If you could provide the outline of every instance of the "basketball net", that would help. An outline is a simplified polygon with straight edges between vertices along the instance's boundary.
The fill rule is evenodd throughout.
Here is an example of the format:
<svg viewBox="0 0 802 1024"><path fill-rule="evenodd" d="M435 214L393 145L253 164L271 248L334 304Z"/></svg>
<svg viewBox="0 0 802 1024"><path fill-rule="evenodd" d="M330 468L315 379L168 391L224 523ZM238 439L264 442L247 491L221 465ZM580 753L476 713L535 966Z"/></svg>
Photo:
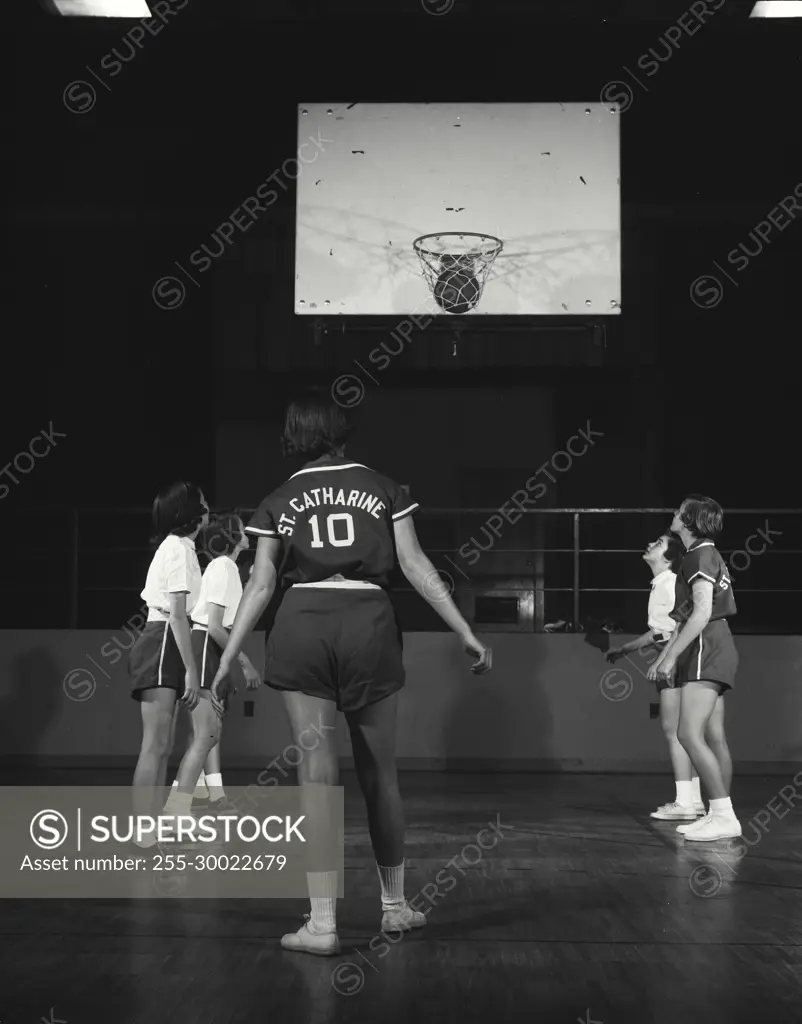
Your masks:
<svg viewBox="0 0 802 1024"><path fill-rule="evenodd" d="M486 281L495 259L503 247L502 241L494 236L476 233L445 232L422 236L414 241L413 246L421 262L422 269L436 302L445 313L461 315L477 308L482 296Z"/></svg>

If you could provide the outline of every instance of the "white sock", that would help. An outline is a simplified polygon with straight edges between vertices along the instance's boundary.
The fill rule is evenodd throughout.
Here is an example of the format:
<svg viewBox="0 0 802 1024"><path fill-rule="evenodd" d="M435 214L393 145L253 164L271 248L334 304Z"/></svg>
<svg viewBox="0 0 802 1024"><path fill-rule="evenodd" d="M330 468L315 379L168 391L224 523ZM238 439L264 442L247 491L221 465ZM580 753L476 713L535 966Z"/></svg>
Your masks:
<svg viewBox="0 0 802 1024"><path fill-rule="evenodd" d="M223 799L225 796L221 773L216 773L212 774L207 774L205 778L210 800L215 801Z"/></svg>
<svg viewBox="0 0 802 1024"><path fill-rule="evenodd" d="M194 798L206 799L209 795L207 787L208 776L205 776L203 771L201 771L194 793Z"/></svg>
<svg viewBox="0 0 802 1024"><path fill-rule="evenodd" d="M310 931L316 934L322 934L336 932L336 906L338 873L334 872L308 872L307 876L309 891L318 893L323 892L326 896L310 896L311 910L311 918L307 925Z"/></svg>
<svg viewBox="0 0 802 1024"><path fill-rule="evenodd" d="M177 788L178 786L178 782L177 778L173 781L172 786L172 788Z"/></svg>
<svg viewBox="0 0 802 1024"><path fill-rule="evenodd" d="M377 868L380 878L382 894L382 910L395 908L405 903L404 890L404 860L400 865L389 867L381 866L377 864Z"/></svg>
<svg viewBox="0 0 802 1024"><path fill-rule="evenodd" d="M701 791L700 780L698 776L694 776L691 781L693 788L693 799L694 803L703 803Z"/></svg>
<svg viewBox="0 0 802 1024"><path fill-rule="evenodd" d="M730 818L734 816L731 799L727 797L728 798L710 799L710 810L714 818Z"/></svg>
<svg viewBox="0 0 802 1024"><path fill-rule="evenodd" d="M694 805L693 785L691 781L676 781L676 802L683 807L688 807Z"/></svg>
<svg viewBox="0 0 802 1024"><path fill-rule="evenodd" d="M171 791L162 813L168 816L173 815L177 816L182 815L189 815L191 811L192 794L181 793L177 788Z"/></svg>

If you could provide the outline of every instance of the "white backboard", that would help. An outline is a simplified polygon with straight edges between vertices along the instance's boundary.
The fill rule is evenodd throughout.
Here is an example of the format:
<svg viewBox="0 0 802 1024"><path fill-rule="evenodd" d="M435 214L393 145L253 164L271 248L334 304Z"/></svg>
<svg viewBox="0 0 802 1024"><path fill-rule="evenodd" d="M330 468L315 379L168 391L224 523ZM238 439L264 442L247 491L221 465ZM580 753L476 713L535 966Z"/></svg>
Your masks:
<svg viewBox="0 0 802 1024"><path fill-rule="evenodd" d="M299 104L295 313L304 314L378 315L441 312L412 245L417 236L440 232L480 232L498 237L504 244L489 273L481 297L469 315L610 314L620 313L620 207L619 112L600 103L576 104L408 104L327 103Z"/></svg>

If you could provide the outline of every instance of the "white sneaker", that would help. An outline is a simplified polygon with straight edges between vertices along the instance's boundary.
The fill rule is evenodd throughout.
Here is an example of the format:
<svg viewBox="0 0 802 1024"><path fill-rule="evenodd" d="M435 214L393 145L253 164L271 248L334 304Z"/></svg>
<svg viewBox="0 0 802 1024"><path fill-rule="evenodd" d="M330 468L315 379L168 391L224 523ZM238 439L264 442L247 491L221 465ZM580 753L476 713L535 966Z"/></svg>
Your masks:
<svg viewBox="0 0 802 1024"><path fill-rule="evenodd" d="M676 831L681 834L686 835L691 831L699 828L708 822L712 819L712 812L708 811L704 817L698 819L690 824L679 826Z"/></svg>
<svg viewBox="0 0 802 1024"><path fill-rule="evenodd" d="M383 911L382 922L382 932L386 933L403 932L422 927L426 924L426 917L423 912L413 910L405 900L403 904Z"/></svg>
<svg viewBox="0 0 802 1024"><path fill-rule="evenodd" d="M698 828L691 830L685 834L685 841L709 842L740 837L742 833L741 825L733 814L726 817L712 817Z"/></svg>
<svg viewBox="0 0 802 1024"><path fill-rule="evenodd" d="M706 813L706 808L703 802L699 801L694 803L694 809L698 815L704 816Z"/></svg>
<svg viewBox="0 0 802 1024"><path fill-rule="evenodd" d="M673 803L666 803L668 804L661 805L657 808L657 812L651 812L650 815L651 817L653 813L661 812L665 811L670 808L673 807Z"/></svg>
<svg viewBox="0 0 802 1024"><path fill-rule="evenodd" d="M691 806L683 806L675 802L660 807L649 815L653 818L660 820L694 819L697 817L695 809Z"/></svg>
<svg viewBox="0 0 802 1024"><path fill-rule="evenodd" d="M305 915L305 922L297 932L285 934L281 940L281 947L286 950L308 953L319 956L334 956L340 954L340 942L336 932L326 933L317 933L310 930L310 915Z"/></svg>

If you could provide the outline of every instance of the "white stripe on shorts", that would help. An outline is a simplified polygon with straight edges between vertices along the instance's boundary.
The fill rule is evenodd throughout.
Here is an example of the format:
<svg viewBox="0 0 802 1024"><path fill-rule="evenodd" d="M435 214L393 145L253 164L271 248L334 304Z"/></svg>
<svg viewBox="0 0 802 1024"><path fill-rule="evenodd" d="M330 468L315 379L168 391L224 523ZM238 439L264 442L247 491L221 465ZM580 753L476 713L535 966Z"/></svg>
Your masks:
<svg viewBox="0 0 802 1024"><path fill-rule="evenodd" d="M209 634L207 629L205 636L202 655L202 667L200 683L201 689L204 686L207 649L209 641Z"/></svg>
<svg viewBox="0 0 802 1024"><path fill-rule="evenodd" d="M169 622L165 624L160 655L158 673L158 686L162 686L162 670L166 647L167 635L170 628L171 628Z"/></svg>

